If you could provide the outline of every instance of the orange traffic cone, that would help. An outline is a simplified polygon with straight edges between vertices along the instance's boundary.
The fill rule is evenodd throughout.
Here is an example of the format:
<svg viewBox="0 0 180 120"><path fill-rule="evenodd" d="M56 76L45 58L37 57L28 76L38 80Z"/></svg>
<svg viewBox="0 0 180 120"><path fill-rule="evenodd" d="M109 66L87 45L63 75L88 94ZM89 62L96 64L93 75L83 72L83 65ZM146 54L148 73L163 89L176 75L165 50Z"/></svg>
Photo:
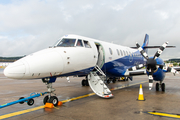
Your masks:
<svg viewBox="0 0 180 120"><path fill-rule="evenodd" d="M137 100L141 101L145 101L143 94L142 85L143 84L140 84L139 95L139 96Z"/></svg>

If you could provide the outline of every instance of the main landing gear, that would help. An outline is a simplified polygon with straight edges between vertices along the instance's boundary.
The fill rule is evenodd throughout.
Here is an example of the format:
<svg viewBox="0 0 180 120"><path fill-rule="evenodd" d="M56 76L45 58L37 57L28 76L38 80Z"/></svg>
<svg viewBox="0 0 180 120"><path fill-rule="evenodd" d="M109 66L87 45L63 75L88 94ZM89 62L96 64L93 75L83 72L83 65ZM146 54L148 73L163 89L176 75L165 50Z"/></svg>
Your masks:
<svg viewBox="0 0 180 120"><path fill-rule="evenodd" d="M156 91L159 91L160 87L161 89L164 93L165 89L165 83L161 83L163 82L161 80L160 83L156 83Z"/></svg>
<svg viewBox="0 0 180 120"><path fill-rule="evenodd" d="M43 102L45 105L48 101L48 103L51 103L55 106L59 105L58 104L58 98L55 96L51 96L51 94L57 95L54 93L55 89L53 88L52 87L52 83L56 81L56 77L52 77L50 78L44 78L42 79L43 83L45 83L47 85L48 91L47 93L49 93L49 95L45 96Z"/></svg>
<svg viewBox="0 0 180 120"><path fill-rule="evenodd" d="M114 77L109 77L106 82L107 82L108 85L111 81L114 83L116 83L116 78Z"/></svg>
<svg viewBox="0 0 180 120"><path fill-rule="evenodd" d="M89 86L88 80L86 75L86 79L83 79L81 83L83 87L84 86Z"/></svg>

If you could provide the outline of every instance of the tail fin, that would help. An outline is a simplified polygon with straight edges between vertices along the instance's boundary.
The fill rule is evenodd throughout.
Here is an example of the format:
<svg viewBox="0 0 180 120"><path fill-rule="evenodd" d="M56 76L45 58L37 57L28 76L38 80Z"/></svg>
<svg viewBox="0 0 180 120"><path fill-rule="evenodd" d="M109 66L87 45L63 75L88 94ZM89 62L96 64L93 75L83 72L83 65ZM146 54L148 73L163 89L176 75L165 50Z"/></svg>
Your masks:
<svg viewBox="0 0 180 120"><path fill-rule="evenodd" d="M150 35L146 34L145 35L144 41L142 47L145 52L148 53L148 49L153 48L160 48L162 46L148 46L149 42L149 36ZM166 46L166 48L175 48L177 46ZM136 47L132 47L130 48L137 49L137 45Z"/></svg>
<svg viewBox="0 0 180 120"><path fill-rule="evenodd" d="M142 47L146 53L148 53L148 49L145 47L148 46L149 42L149 36L150 35L146 34L145 35L144 41Z"/></svg>

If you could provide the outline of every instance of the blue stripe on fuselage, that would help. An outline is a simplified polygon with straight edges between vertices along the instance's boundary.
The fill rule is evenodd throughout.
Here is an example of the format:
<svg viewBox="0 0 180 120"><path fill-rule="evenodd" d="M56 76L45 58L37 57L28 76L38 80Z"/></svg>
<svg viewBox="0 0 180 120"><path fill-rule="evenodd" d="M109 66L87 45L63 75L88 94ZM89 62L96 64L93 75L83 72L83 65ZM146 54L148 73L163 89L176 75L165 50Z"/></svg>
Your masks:
<svg viewBox="0 0 180 120"><path fill-rule="evenodd" d="M133 56L133 57L129 55L130 56L124 56L126 57L119 58L115 60L105 63L102 68L103 72L108 76L119 77L124 76L124 74L128 68L130 68L139 64L143 64L145 62L143 57L141 55L139 56ZM62 76L70 76L79 75L81 76L89 74L93 69L95 67L91 67L86 69L85 69L77 71L75 71L70 73L59 75ZM136 53L135 51L135 54L139 54L138 50Z"/></svg>
<svg viewBox="0 0 180 120"><path fill-rule="evenodd" d="M103 68L101 69L104 71L107 76L111 76L118 77L124 76L124 74L128 68L130 68L139 64L144 64L145 61L144 60L142 56L133 57L133 59L130 58L130 56L126 56L121 58L120 58L110 62L104 64Z"/></svg>

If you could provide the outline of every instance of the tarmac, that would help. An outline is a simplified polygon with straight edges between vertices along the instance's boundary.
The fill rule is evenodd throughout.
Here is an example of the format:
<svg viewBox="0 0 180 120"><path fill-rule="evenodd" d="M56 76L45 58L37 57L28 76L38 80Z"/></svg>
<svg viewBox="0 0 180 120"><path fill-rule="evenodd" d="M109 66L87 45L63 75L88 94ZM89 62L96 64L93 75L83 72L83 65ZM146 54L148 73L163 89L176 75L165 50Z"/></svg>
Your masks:
<svg viewBox="0 0 180 120"><path fill-rule="evenodd" d="M166 92L159 91L155 91L155 81L153 87L153 88L150 92L148 85L148 78L146 75L133 77L133 81L125 81L107 84L110 89L117 89L111 91L114 97L109 99L105 99L101 98L96 95L90 93L93 93L90 87L82 87L81 83L82 77L70 77L70 83L64 78L58 78L54 84L53 82L53 88L57 89L55 90L56 95L60 101L66 100L66 102L61 106L56 107L51 109L49 108L44 108L43 101L44 96L39 97L34 99L35 100L35 104L29 107L26 103L22 104L17 104L0 109L0 119L15 120L50 120L57 120L61 119L66 120L113 120L111 119L120 120L132 120L136 119L147 120L168 120L175 119L180 117L180 75L175 76L171 73L167 73L164 82L166 85ZM40 79L32 80L15 80L7 78L4 76L1 68L0 73L0 105L17 100L21 97L27 97L33 92L46 92L47 90L46 86ZM145 101L138 101L140 83L142 84L143 94ZM78 97L81 96L89 96L86 94L92 94L88 97ZM77 98L77 97L82 99L70 99L73 98ZM158 113L154 115L154 113Z"/></svg>

